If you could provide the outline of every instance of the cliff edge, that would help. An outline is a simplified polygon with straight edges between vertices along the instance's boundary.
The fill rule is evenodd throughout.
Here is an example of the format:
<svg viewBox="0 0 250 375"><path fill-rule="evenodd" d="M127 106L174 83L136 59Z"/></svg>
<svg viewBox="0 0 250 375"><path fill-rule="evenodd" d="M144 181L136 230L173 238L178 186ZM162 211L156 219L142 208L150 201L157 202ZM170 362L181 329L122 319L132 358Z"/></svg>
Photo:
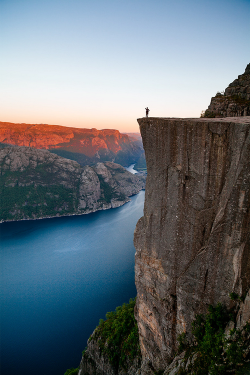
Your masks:
<svg viewBox="0 0 250 375"><path fill-rule="evenodd" d="M234 293L244 298L250 288L250 117L221 118L180 119L174 118L138 118L146 156L148 174L146 185L144 215L138 222L134 237L134 243L136 248L135 273L137 291L136 312L143 360L149 360L155 370L164 370L173 358L178 345L177 336L184 332L191 337L191 324L196 314L205 313L210 304L215 305L219 302L230 308L236 303L230 299L229 294ZM237 321L240 327L244 309L244 322L250 319L250 308L248 298Z"/></svg>

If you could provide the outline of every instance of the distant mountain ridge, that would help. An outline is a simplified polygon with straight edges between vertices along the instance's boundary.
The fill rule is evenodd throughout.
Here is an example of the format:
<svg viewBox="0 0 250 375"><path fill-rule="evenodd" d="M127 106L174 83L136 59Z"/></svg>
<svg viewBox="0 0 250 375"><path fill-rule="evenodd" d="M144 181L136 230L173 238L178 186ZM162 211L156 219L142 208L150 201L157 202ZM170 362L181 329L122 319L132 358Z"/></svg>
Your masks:
<svg viewBox="0 0 250 375"><path fill-rule="evenodd" d="M140 157L143 152L143 147L140 139L121 133L117 130L109 129L98 130L94 128L90 129L84 128L75 128L62 126L58 125L14 123L6 122L0 122L0 142L5 144L30 147L38 149L46 149L59 155L76 161L83 165L92 165L104 161L111 161L126 166L136 162Z"/></svg>

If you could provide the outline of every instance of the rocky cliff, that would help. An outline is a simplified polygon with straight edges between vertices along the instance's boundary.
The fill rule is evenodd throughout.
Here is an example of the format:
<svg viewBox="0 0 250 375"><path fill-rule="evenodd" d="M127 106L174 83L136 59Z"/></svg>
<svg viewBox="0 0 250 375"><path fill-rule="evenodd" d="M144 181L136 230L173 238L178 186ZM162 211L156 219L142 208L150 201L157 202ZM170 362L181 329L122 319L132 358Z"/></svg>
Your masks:
<svg viewBox="0 0 250 375"><path fill-rule="evenodd" d="M141 360L139 343L138 330L134 315L135 300L131 299L128 304L123 304L123 306L117 307L115 312L110 312L106 314L106 321L101 320L99 325L90 337L88 341L88 346L83 352L82 359L79 368L79 375L93 374L98 375L127 375L135 375L136 371L140 368Z"/></svg>
<svg viewBox="0 0 250 375"><path fill-rule="evenodd" d="M98 163L94 167L86 166L82 167L77 162L63 158L46 150L39 150L28 147L6 147L0 150L0 220L36 219L36 218L88 213L99 210L117 207L129 201L128 197L139 192L145 186L145 178L134 175L121 166L112 162Z"/></svg>
<svg viewBox="0 0 250 375"><path fill-rule="evenodd" d="M11 145L24 146L40 149L47 149L59 155L76 161L83 165L91 165L101 161L109 161L116 162L125 166L135 163L143 152L141 141L137 138L128 136L127 134L123 134L116 130L105 129L103 130L78 128L74 128L55 125L39 124L19 124L0 122L0 142Z"/></svg>
<svg viewBox="0 0 250 375"><path fill-rule="evenodd" d="M204 114L204 117L221 117L244 116L250 116L250 64L248 64L243 74L238 76L238 79L236 79L226 88L224 93L218 92L215 97L212 97L211 102Z"/></svg>
<svg viewBox="0 0 250 375"><path fill-rule="evenodd" d="M104 342L104 347L115 345L115 341L105 339L94 332L89 340L78 371L78 375L152 375L159 374L168 375L193 374L249 374L250 355L250 117L235 117L237 118L199 119L144 118L138 120L141 130L146 157L148 173L145 196L144 216L139 220L135 230L134 241L136 249L135 264L135 276L137 291L135 314L138 325L142 364L140 354L125 369L120 367L115 369L101 348Z"/></svg>
<svg viewBox="0 0 250 375"><path fill-rule="evenodd" d="M164 370L173 358L178 345L177 336L184 332L191 338L191 324L196 314L205 313L209 305L215 305L219 302L228 307L232 307L235 303L228 295L233 292L244 300L250 286L250 117L214 119L192 119L142 118L138 120L140 126L146 157L148 175L146 185L144 215L139 221L135 230L134 241L136 249L135 266L135 273L137 292L136 317L138 324L141 350L144 363L149 362L155 371ZM250 319L249 297L247 297L238 314L238 326ZM141 374L154 373L142 370Z"/></svg>

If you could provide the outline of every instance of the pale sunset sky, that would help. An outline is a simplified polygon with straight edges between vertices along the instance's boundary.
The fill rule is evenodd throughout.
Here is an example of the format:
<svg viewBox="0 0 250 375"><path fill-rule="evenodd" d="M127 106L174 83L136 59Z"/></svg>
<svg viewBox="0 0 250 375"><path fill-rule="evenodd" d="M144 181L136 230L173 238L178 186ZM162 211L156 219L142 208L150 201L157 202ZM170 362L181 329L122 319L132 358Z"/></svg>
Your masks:
<svg viewBox="0 0 250 375"><path fill-rule="evenodd" d="M144 107L148 106L152 117L199 117L202 110L206 109L212 96L218 91L223 91L238 75L243 73L250 60L250 0L41 0L0 0L0 121L55 124L68 126L103 129L111 128L129 132L139 131L136 119L145 115Z"/></svg>

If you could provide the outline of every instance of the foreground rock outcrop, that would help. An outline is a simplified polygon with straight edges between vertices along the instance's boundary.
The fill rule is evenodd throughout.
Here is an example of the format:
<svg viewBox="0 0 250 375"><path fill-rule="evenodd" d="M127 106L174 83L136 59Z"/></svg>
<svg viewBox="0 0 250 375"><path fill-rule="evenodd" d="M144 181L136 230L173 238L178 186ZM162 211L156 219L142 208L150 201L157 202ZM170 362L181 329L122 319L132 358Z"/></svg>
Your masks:
<svg viewBox="0 0 250 375"><path fill-rule="evenodd" d="M120 165L111 162L99 163L92 167L88 166L81 167L77 162L60 157L45 150L39 150L27 147L7 147L0 150L0 217L0 221L11 220L32 219L56 216L78 214L85 214L99 210L118 207L129 201L129 196L136 194L145 186L145 177L139 177L130 173Z"/></svg>
<svg viewBox="0 0 250 375"><path fill-rule="evenodd" d="M109 161L115 162L124 166L128 166L137 161L143 152L143 148L140 138L121 133L117 130L109 129L98 130L94 128L90 129L68 127L56 125L38 124L19 124L4 122L0 122L0 142L4 144L30 147L38 149L46 149L66 158L77 161L80 165L92 165L98 162Z"/></svg>
<svg viewBox="0 0 250 375"><path fill-rule="evenodd" d="M138 332L138 328L135 320L134 313L135 300L130 299L129 304L123 304L123 306L117 307L115 312L107 313L105 321L101 321L99 325L90 337L86 348L83 352L82 359L79 368L79 375L93 374L98 375L134 375L140 369L141 361Z"/></svg>
<svg viewBox="0 0 250 375"><path fill-rule="evenodd" d="M224 93L218 92L215 97L211 97L211 102L204 114L204 117L222 117L245 116L250 116L250 64L248 64L243 74L238 76L238 79L236 79L226 88Z"/></svg>
<svg viewBox="0 0 250 375"><path fill-rule="evenodd" d="M146 186L144 216L139 220L135 232L134 241L136 249L135 272L137 296L136 316L139 330L141 350L144 364L148 361L155 371L164 370L171 361L178 346L177 337L185 331L191 339L191 324L196 314L205 313L210 304L215 305L219 302L229 308L236 304L228 295L234 293L244 299L250 288L250 117L236 118L196 119L145 118L138 120L140 126L146 157L148 174ZM238 327L250 319L249 296L245 298L238 316ZM140 374L146 374L148 370L143 370Z"/></svg>

